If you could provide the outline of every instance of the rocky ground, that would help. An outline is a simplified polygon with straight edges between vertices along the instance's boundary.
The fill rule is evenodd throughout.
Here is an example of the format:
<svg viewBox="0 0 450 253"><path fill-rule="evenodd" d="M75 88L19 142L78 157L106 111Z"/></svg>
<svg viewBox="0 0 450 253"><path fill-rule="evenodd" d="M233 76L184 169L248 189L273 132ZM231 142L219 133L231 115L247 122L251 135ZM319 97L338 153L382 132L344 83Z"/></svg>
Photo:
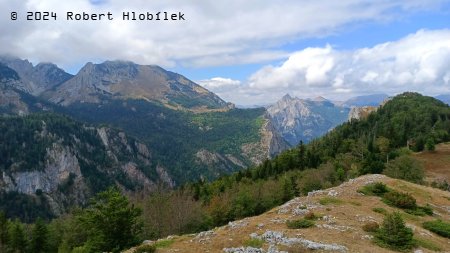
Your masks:
<svg viewBox="0 0 450 253"><path fill-rule="evenodd" d="M390 178L383 175L366 175L346 182L339 186L321 191L310 192L307 196L296 198L259 216L251 217L232 222L225 226L196 234L177 236L172 236L165 240L169 246L158 248L157 252L225 252L229 253L258 252L348 252L393 252L387 249L381 248L372 242L372 235L363 231L362 226L369 221L375 221L381 224L385 216L372 210L375 208L383 208L389 211L400 211L403 216L408 227L412 228L416 238L429 242L440 247L443 252L450 252L450 241L422 228L421 225L424 221L439 218L445 220L450 220L450 193L436 189ZM417 200L417 204L422 205L429 204L433 207L434 213L433 217L423 217L411 215L383 203L379 197L366 196L358 192L361 187L372 182L382 182L399 191L411 193ZM289 229L286 225L286 221L304 217L308 212L313 212L316 216L320 216L313 227L305 229ZM427 249L419 247L411 252L434 252ZM133 253L132 248L125 253Z"/></svg>

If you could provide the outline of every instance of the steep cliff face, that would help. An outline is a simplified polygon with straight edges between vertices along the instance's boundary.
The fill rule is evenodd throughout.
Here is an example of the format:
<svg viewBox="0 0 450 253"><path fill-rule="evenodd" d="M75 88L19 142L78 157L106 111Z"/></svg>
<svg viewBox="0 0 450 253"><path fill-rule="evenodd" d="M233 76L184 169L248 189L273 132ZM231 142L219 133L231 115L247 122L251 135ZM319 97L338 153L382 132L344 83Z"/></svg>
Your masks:
<svg viewBox="0 0 450 253"><path fill-rule="evenodd" d="M379 107L377 106L364 106L362 107L351 107L348 118L348 121L354 119L358 120L367 118L370 113L377 111Z"/></svg>
<svg viewBox="0 0 450 253"><path fill-rule="evenodd" d="M20 81L15 84L13 87L36 96L41 94L43 92L53 88L62 83L70 79L72 76L61 69L54 64L50 63L40 63L35 66L27 60L22 60L17 58L11 57L0 57L0 63L14 70L18 75Z"/></svg>
<svg viewBox="0 0 450 253"><path fill-rule="evenodd" d="M132 190L154 190L158 182L163 182L171 187L175 186L171 177L164 168L153 163L150 151L147 146L126 135L122 132L105 127L101 128L90 127L73 121L68 118L50 114L0 118L2 144L0 146L1 151L0 162L0 196L10 193L20 194L45 201L48 208L47 213L57 216L67 211L69 207L84 205L93 194L115 184L125 191ZM17 131L18 135L13 134Z"/></svg>
<svg viewBox="0 0 450 253"><path fill-rule="evenodd" d="M267 108L268 115L272 124L275 129L289 144L293 146L298 144L301 139L304 142L308 142L317 137L321 136L339 124L345 122L348 115L349 109L345 107L337 106L324 98L320 98L309 100L294 98L286 94L282 99L273 105Z"/></svg>

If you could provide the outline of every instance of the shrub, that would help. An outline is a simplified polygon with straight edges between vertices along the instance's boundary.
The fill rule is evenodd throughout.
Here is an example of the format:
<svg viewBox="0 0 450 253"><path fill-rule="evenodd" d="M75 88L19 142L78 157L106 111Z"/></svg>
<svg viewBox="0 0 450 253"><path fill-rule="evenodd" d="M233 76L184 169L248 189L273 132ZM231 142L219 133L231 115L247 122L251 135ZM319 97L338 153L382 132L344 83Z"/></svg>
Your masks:
<svg viewBox="0 0 450 253"><path fill-rule="evenodd" d="M434 220L436 221L432 221L424 222L423 225L424 228L433 232L441 236L448 238L450 238L450 223L442 221L443 220Z"/></svg>
<svg viewBox="0 0 450 253"><path fill-rule="evenodd" d="M414 209L417 207L415 198L413 198L410 194L406 193L402 193L395 191L391 191L387 193L385 193L383 198L385 202L386 203L393 206L404 209Z"/></svg>
<svg viewBox="0 0 450 253"><path fill-rule="evenodd" d="M396 212L389 214L385 217L382 225L375 235L376 241L380 246L384 246L390 248L400 250L404 250L412 248L414 245L413 234L412 229L406 227L404 222L400 214Z"/></svg>
<svg viewBox="0 0 450 253"><path fill-rule="evenodd" d="M287 227L292 229L307 228L311 227L315 225L315 222L307 219L297 219L299 220L287 221L286 223Z"/></svg>
<svg viewBox="0 0 450 253"><path fill-rule="evenodd" d="M152 253L156 251L156 246L153 244L149 245L151 244L145 244L147 245L142 245L137 247L134 251L133 253Z"/></svg>
<svg viewBox="0 0 450 253"><path fill-rule="evenodd" d="M418 161L413 158L409 156L404 155L396 158L395 160L389 163L383 173L390 177L402 179L408 181L415 183L422 183L424 176L424 171L422 167Z"/></svg>
<svg viewBox="0 0 450 253"><path fill-rule="evenodd" d="M379 224L377 222L371 221L363 225L362 229L364 230L362 231L369 232L377 232L379 228Z"/></svg>
<svg viewBox="0 0 450 253"><path fill-rule="evenodd" d="M261 248L263 246L264 242L263 240L255 238L250 238L252 239L249 239L244 242L244 246L249 247L257 248Z"/></svg>
<svg viewBox="0 0 450 253"><path fill-rule="evenodd" d="M428 204L425 206L418 206L414 209L408 209L404 211L407 212L407 213L419 216L431 215L429 216L433 215L433 209Z"/></svg>
<svg viewBox="0 0 450 253"><path fill-rule="evenodd" d="M366 185L362 188L357 191L366 195L378 196L382 196L386 193L389 192L389 188L383 183L379 182L375 183L373 183Z"/></svg>
<svg viewBox="0 0 450 253"><path fill-rule="evenodd" d="M305 219L310 220L315 220L320 217L316 216L314 212L308 212L304 217Z"/></svg>
<svg viewBox="0 0 450 253"><path fill-rule="evenodd" d="M384 215L387 215L388 213L386 209L378 207L376 207L372 209L373 211Z"/></svg>

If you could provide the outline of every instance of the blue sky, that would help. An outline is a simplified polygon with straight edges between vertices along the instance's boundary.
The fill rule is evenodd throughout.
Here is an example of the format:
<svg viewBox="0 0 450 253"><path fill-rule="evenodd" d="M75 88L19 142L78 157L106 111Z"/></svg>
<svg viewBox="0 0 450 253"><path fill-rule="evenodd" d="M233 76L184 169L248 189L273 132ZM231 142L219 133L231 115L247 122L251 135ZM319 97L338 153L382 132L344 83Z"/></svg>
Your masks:
<svg viewBox="0 0 450 253"><path fill-rule="evenodd" d="M342 27L336 32L327 36L299 39L280 44L278 48L284 51L292 52L309 47L321 47L330 44L340 49L347 50L369 47L389 41L394 41L416 32L421 29L428 29L432 30L439 29L446 29L450 28L450 2L446 2L439 8L431 10L417 11L413 13L404 13L395 20L388 22L377 22L373 21L367 22L358 22L346 25ZM266 64L279 64L282 60L275 61L267 61L256 64L245 64L215 67L187 68L182 66L178 66L168 69L172 71L181 73L194 80L208 79L214 76L224 76L243 81L256 71Z"/></svg>
<svg viewBox="0 0 450 253"><path fill-rule="evenodd" d="M127 60L142 64L159 65L169 70L179 73L209 89L228 101L244 105L265 104L274 102L286 93L300 97L323 96L337 101L353 96L382 92L393 95L407 90L416 91L431 95L450 93L450 0L322 0L318 1L304 0L229 0L225 1L171 0L154 0L150 1L134 0L78 0L62 2L58 0L32 0L16 1L0 0L1 21L0 32L0 54L10 54L34 62L52 62L74 74L87 62L99 63L108 60ZM120 21L121 11L185 13L186 20L177 22ZM114 21L92 21L76 22L63 20L66 11L93 13L113 12ZM51 22L25 21L23 17L26 11L53 11L58 13L58 20ZM19 20L11 21L8 14L12 11L19 12Z"/></svg>

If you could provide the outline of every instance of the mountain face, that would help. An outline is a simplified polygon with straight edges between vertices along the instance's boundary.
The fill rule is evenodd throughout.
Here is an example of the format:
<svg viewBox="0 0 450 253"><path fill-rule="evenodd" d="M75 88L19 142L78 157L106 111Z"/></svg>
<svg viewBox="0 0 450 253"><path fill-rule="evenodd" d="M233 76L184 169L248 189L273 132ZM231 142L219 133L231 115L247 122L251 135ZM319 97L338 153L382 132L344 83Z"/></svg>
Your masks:
<svg viewBox="0 0 450 253"><path fill-rule="evenodd" d="M72 78L72 76L56 66L55 64L47 63L40 63L35 66L32 65L29 61L11 57L0 57L0 63L5 66L15 71L20 81L14 84L14 88L16 88L32 95L36 96L47 90L51 89L64 82Z"/></svg>
<svg viewBox="0 0 450 253"><path fill-rule="evenodd" d="M105 98L112 99L141 99L160 103L172 109L190 109L194 110L221 109L225 110L233 106L220 99L219 97L184 77L178 74L168 71L156 66L148 66L138 65L131 62L115 61L108 61L101 64L96 64L88 63L80 70L78 74L68 81L43 95L51 102L65 106L78 102L91 103L101 103Z"/></svg>
<svg viewBox="0 0 450 253"><path fill-rule="evenodd" d="M379 107L377 106L363 106L361 107L351 107L348 117L348 121L350 121L353 119L359 120L367 118L370 113L375 112L377 111Z"/></svg>
<svg viewBox="0 0 450 253"><path fill-rule="evenodd" d="M164 168L155 164L152 159L152 154L146 145L128 136L123 132L105 127L97 128L74 121L67 117L51 114L34 114L26 117L10 117L0 118L0 154L0 198L2 207L6 206L10 216L18 216L26 220L32 220L35 215L56 216L66 212L69 208L86 204L87 200L95 193L103 190L112 185L116 185L127 191L155 189L157 183L162 182L173 188L173 181ZM25 210L15 213L14 210L21 209L21 204ZM36 208L41 211L35 213Z"/></svg>
<svg viewBox="0 0 450 253"><path fill-rule="evenodd" d="M152 153L155 166L167 168L167 174L178 184L201 178L212 179L260 163L264 160L277 154L289 146L268 121L263 108L247 109L232 109L233 105L223 101L219 97L184 77L155 66L142 66L130 62L116 61L108 61L101 64L88 63L74 76L62 83L59 75L46 75L48 82L43 82L36 73L51 73L42 71L53 64L39 64L35 67L27 61L3 57L4 64L0 64L1 85L0 94L0 113L10 115L27 115L36 112L48 111L69 116L82 122L95 125L108 125L119 129L139 139ZM31 89L28 81L34 78L47 90L42 92Z"/></svg>
<svg viewBox="0 0 450 253"><path fill-rule="evenodd" d="M344 122L347 120L350 109L345 107L337 106L325 99L321 97L315 99L309 100L294 98L286 94L282 99L273 105L267 108L267 112L273 126L290 145L293 146L297 145L301 140L306 143L315 138L323 135L339 124Z"/></svg>
<svg viewBox="0 0 450 253"><path fill-rule="evenodd" d="M450 105L450 94L441 94L443 95L439 95L435 97L437 99L447 104L448 105Z"/></svg>

